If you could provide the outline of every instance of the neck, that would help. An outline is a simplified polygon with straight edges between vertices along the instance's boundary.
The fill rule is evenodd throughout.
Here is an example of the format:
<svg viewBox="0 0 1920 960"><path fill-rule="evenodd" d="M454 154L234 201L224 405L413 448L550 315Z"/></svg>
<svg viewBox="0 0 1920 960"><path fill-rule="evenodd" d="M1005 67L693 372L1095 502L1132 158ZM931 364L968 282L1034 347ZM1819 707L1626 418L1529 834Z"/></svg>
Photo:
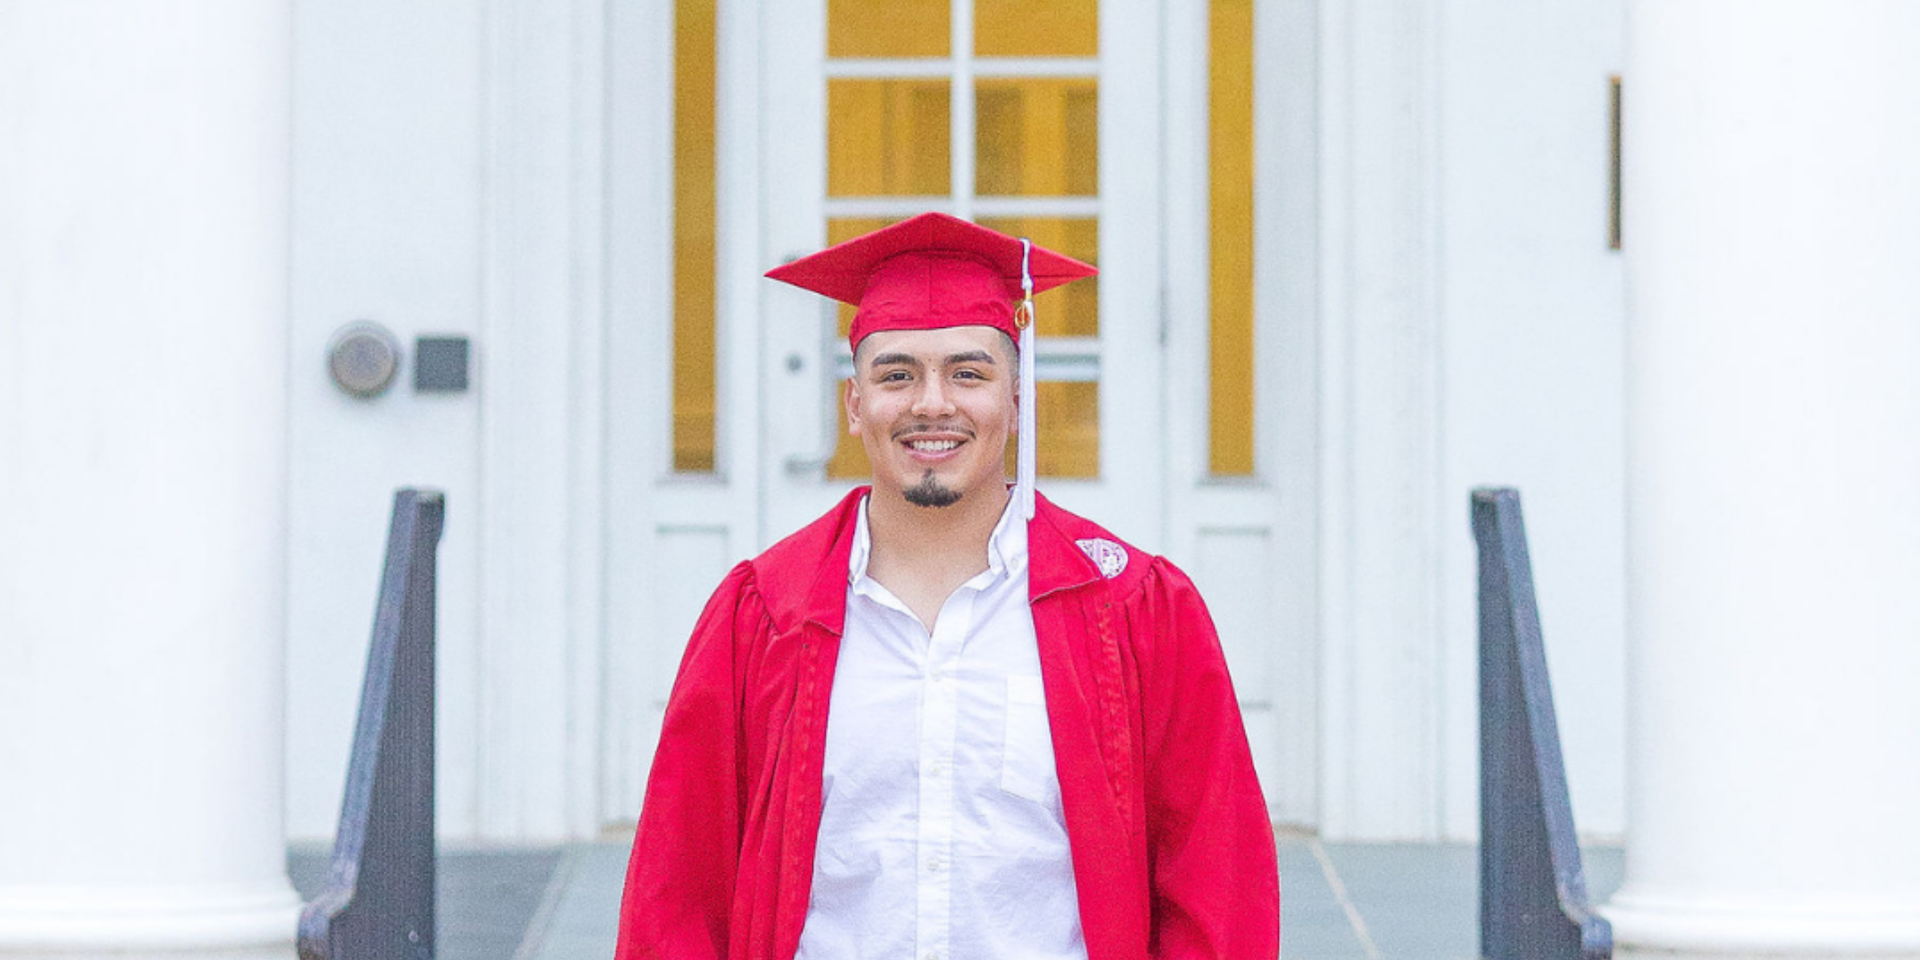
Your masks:
<svg viewBox="0 0 1920 960"><path fill-rule="evenodd" d="M873 559L890 568L912 567L953 571L964 570L969 576L987 567L987 549L994 529L1007 506L1010 494L1003 488L965 495L960 501L944 507L925 507L908 502L900 491L874 489L867 506Z"/></svg>

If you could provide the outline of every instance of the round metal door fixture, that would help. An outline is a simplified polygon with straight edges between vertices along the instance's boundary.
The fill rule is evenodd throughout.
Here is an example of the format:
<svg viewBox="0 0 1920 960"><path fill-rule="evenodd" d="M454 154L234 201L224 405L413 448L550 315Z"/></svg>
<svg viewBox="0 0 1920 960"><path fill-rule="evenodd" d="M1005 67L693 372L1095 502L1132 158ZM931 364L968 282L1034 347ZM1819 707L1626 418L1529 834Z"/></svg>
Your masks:
<svg viewBox="0 0 1920 960"><path fill-rule="evenodd" d="M328 346L328 368L334 382L344 392L359 398L374 398L385 392L394 380L400 364L400 343L391 332L379 324L369 321L355 321L342 327L333 334Z"/></svg>

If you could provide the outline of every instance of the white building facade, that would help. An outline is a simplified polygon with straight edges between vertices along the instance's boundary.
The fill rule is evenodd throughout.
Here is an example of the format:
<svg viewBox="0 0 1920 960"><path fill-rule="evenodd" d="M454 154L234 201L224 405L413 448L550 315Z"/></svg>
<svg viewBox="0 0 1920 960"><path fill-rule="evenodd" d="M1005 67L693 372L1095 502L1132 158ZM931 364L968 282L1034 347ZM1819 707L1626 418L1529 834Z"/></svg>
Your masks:
<svg viewBox="0 0 1920 960"><path fill-rule="evenodd" d="M981 2L897 4L885 32L930 34L927 49L864 49L847 2L631 3L445 0L404 9L368 2L298 5L294 16L287 747L287 827L294 838L324 838L334 828L391 489L414 483L447 491L440 620L440 824L445 837L538 843L630 827L681 644L708 592L728 567L812 517L852 482L834 462L834 317L759 273L859 226L932 208L1093 243L1099 307L1043 343L1042 442L1079 444L1042 475L1043 490L1192 572L1220 623L1276 820L1346 839L1470 839L1477 828L1474 586L1466 491L1487 482L1524 490L1580 827L1602 837L1624 830L1623 290L1619 252L1609 249L1610 78L1621 66L1619 0L1584 0L1548 15L1516 2L1443 10L1437 2L1217 4L1115 0L1047 10ZM372 400L347 395L327 376L328 339L355 320L384 324L402 345L399 380ZM410 369L419 336L467 337L472 375L464 392L416 391ZM1065 174L1046 182L1047 116L1004 127L1006 91L1063 107ZM1220 140L1221 57L1242 57L1250 100L1238 147ZM689 299L707 310L707 407L685 398ZM689 291L686 235L710 220L710 292ZM1214 304L1250 290L1241 339L1221 351ZM906 156L861 123L923 124ZM1027 187L993 179L1008 150L1027 157ZM1213 179L1238 176L1251 202L1224 207ZM705 415L709 440L689 456L686 421ZM1227 413L1212 383L1251 380ZM688 166L706 166L710 192L690 202ZM1032 18L1066 41L1018 41ZM1214 435L1229 427L1241 447L1223 456ZM1042 323L1080 308L1041 301ZM932 90L932 114L897 113ZM1214 221L1245 216L1240 242Z"/></svg>
<svg viewBox="0 0 1920 960"><path fill-rule="evenodd" d="M154 23L67 2L0 4L0 130L0 233L0 685L0 947L82 943L102 910L129 918L101 949L219 944L268 951L293 906L276 861L283 838L325 840L336 824L392 489L416 484L446 491L439 622L439 825L447 840L544 843L626 829L635 819L657 724L688 628L723 571L822 510L858 473L835 451L834 376L842 362L831 312L759 274L846 231L929 208L1020 227L1102 267L1094 299L1042 301L1042 489L1193 573L1219 621L1276 821L1346 839L1469 839L1476 827L1473 578L1466 491L1491 481L1525 490L1578 817L1599 836L1624 829L1623 309L1620 255L1608 248L1609 77L1620 68L1619 0L1580 0L1547 16L1516 0L1453 11L1425 2L915 2L862 8L849 2L347 1L264 5L195 0ZM385 326L401 346L396 382L373 398L347 394L329 377L329 341L356 321ZM467 341L466 385L423 390L413 380L423 336ZM133 803L116 784L124 769L168 782ZM200 774L167 780L159 761L189 744ZM84 702L113 723L48 722ZM14 769L66 791L16 791ZM168 829L183 816L227 839ZM136 838L176 838L130 858Z"/></svg>
<svg viewBox="0 0 1920 960"><path fill-rule="evenodd" d="M1575 817L1584 834L1627 838L1627 880L1610 908L1622 956L1920 956L1920 802L1919 597L1920 371L1920 12L1905 2L1282 0L648 0L426 0L415 5L184 0L144 14L81 0L0 2L0 956L290 956L296 905L280 860L286 840L326 840L335 827L393 488L438 486L449 505L439 567L439 824L446 840L541 844L618 832L633 824L663 706L689 626L723 571L824 509L861 471L835 423L834 382L845 362L833 309L759 278L774 263L925 208L970 216L1099 263L1100 279L1041 299L1041 487L1192 573L1219 623L1275 821L1346 840L1470 840L1477 828L1475 590L1467 491L1490 482L1523 490ZM367 397L330 377L330 345L351 324L384 327L400 350L393 384Z"/></svg>

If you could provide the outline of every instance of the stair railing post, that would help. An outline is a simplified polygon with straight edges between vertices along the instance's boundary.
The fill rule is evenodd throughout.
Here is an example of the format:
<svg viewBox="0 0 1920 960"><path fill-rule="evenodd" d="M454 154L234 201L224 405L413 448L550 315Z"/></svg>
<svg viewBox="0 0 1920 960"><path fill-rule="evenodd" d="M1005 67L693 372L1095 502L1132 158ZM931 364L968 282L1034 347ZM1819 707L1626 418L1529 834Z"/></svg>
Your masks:
<svg viewBox="0 0 1920 960"><path fill-rule="evenodd" d="M300 960L432 960L435 946L434 689L435 659L436 555L445 513L441 492L406 488L395 494L382 579L338 831L325 888L303 910L297 931Z"/></svg>
<svg viewBox="0 0 1920 960"><path fill-rule="evenodd" d="M1567 786L1518 491L1508 488L1482 488L1471 494L1472 523L1479 555L1481 821L1480 874L1481 954L1488 960L1604 960L1612 954L1612 928L1590 906Z"/></svg>

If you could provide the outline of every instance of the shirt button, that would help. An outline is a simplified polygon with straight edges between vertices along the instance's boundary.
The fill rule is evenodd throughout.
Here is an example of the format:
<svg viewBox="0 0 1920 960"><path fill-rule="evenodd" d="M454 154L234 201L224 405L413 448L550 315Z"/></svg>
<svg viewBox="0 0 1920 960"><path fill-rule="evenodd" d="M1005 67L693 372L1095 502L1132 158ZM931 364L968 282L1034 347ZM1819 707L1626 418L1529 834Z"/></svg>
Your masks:
<svg viewBox="0 0 1920 960"><path fill-rule="evenodd" d="M945 864L940 858L936 857L928 860L928 870L935 873L941 872L944 868Z"/></svg>
<svg viewBox="0 0 1920 960"><path fill-rule="evenodd" d="M935 778L942 777L946 771L946 767L941 762L932 762L928 768L928 776Z"/></svg>

